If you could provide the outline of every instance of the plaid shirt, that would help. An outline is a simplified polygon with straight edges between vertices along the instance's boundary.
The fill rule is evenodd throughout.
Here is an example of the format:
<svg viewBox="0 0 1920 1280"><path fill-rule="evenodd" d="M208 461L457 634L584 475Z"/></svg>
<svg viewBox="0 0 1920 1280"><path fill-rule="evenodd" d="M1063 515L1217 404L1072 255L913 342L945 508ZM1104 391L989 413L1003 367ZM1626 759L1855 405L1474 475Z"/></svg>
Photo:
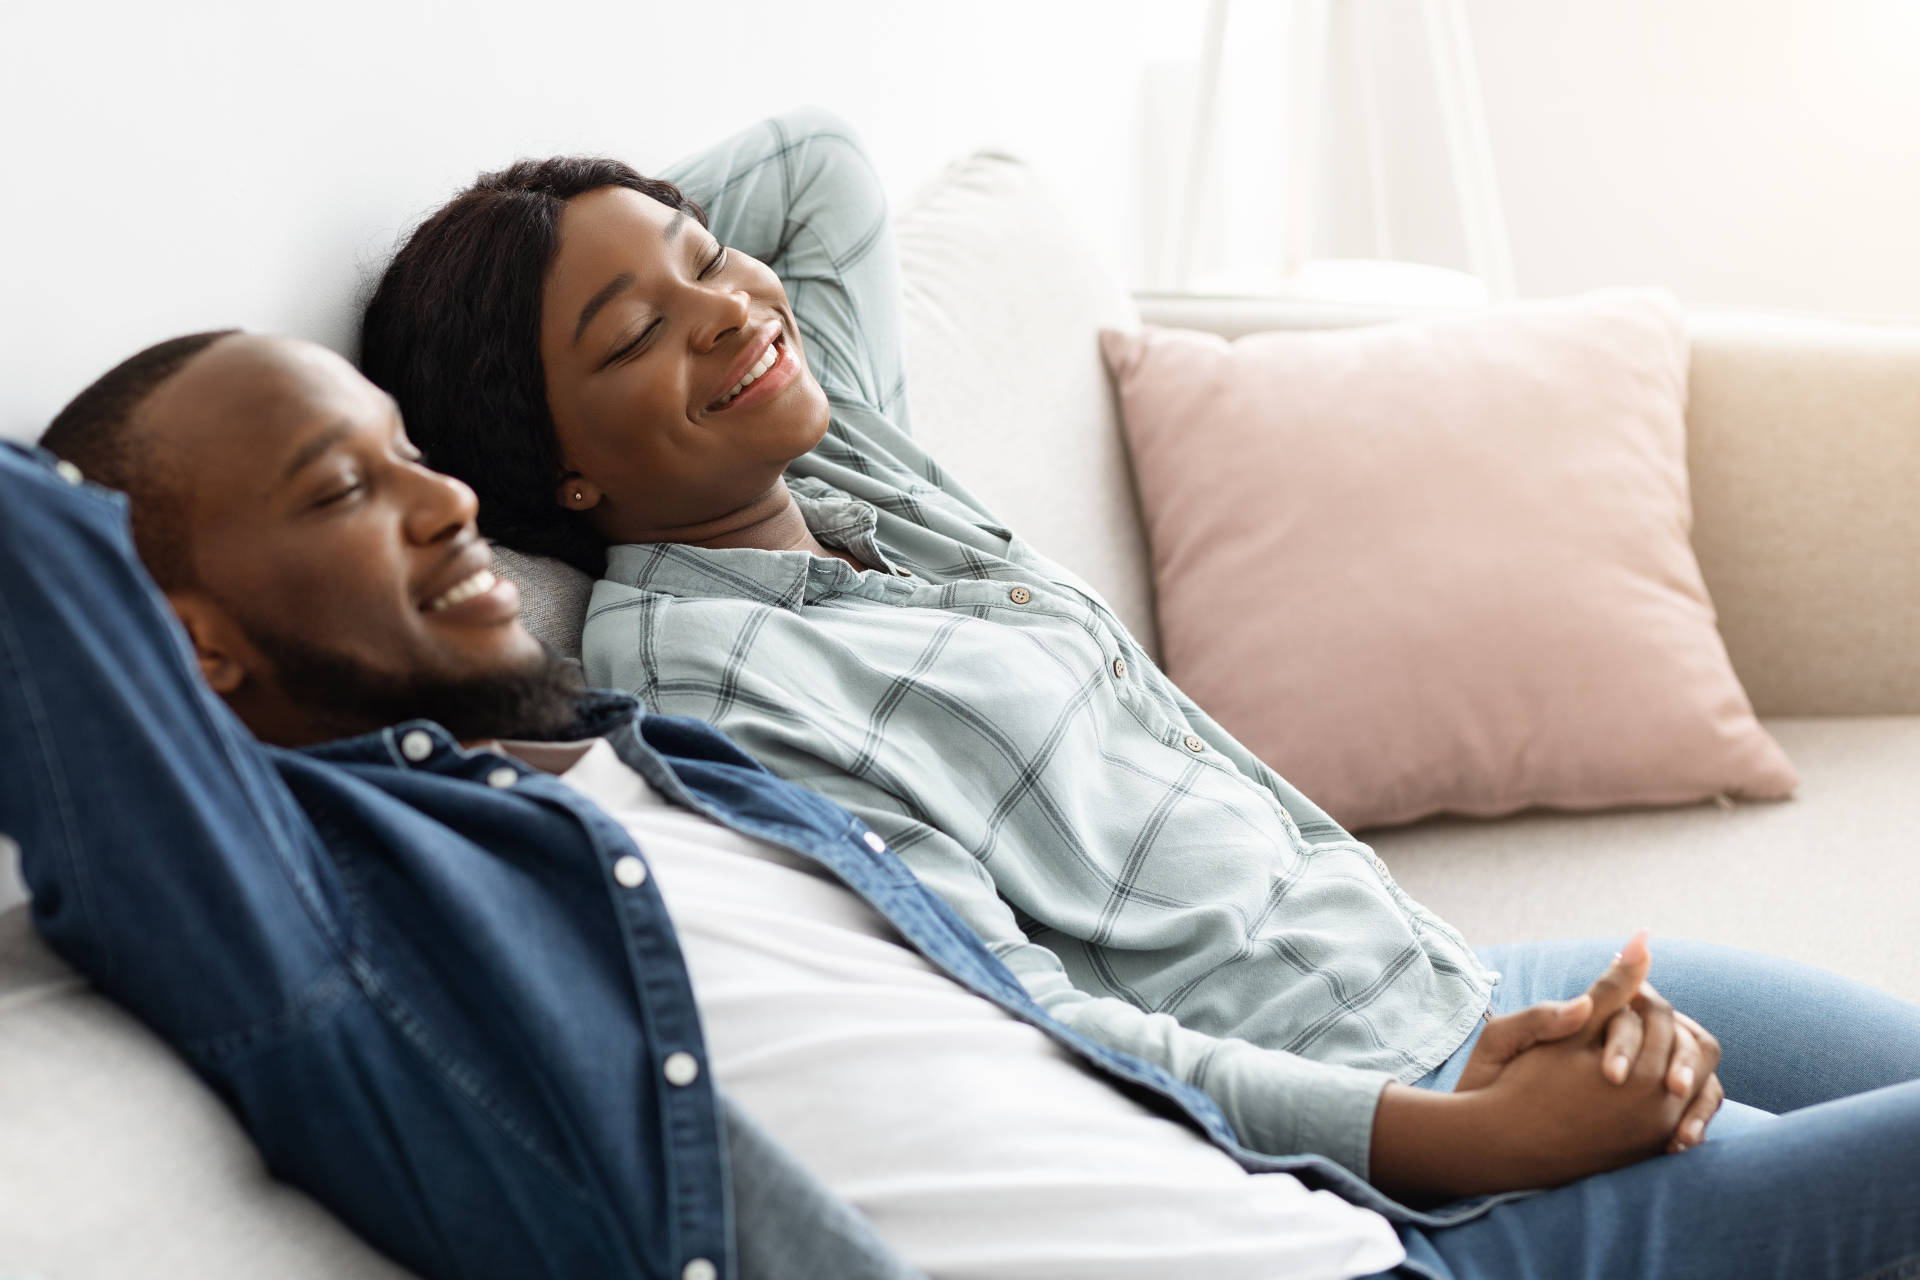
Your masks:
<svg viewBox="0 0 1920 1280"><path fill-rule="evenodd" d="M1376 1098L1388 1080L1415 1081L1460 1046L1486 1006L1493 980L1457 932L1406 897L1380 860L1216 725L1166 678L1089 586L1027 547L936 466L908 435L899 337L899 289L881 190L857 143L835 117L802 110L752 128L666 174L707 208L720 240L769 263L786 282L811 363L833 409L829 437L790 468L789 483L815 536L877 570L795 552L653 544L616 546L592 597L583 655L592 682L635 692L651 709L710 720L776 772L835 800L869 824L972 926L1050 1012L1080 1032L1158 1064L1217 1099L1244 1142L1258 1150L1325 1154L1364 1176Z"/></svg>

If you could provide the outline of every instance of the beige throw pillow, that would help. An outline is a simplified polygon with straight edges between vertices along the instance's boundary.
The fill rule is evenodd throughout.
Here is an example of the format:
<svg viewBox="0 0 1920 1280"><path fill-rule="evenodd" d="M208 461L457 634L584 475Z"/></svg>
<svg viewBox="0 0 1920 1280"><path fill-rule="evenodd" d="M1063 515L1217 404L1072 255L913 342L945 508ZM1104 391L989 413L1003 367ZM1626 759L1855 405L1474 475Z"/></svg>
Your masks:
<svg viewBox="0 0 1920 1280"><path fill-rule="evenodd" d="M1784 798L1797 782L1789 760L1759 724L1728 660L1692 548L1685 454L1686 334L1683 310L1665 293L1621 292L1345 330L1257 334L1234 341L1182 330L1102 331L1102 346L1117 383L1151 541L1165 663L1174 680L1259 755L1351 829L1406 822L1439 812L1492 816L1537 805L1573 809L1684 803L1716 795Z"/></svg>

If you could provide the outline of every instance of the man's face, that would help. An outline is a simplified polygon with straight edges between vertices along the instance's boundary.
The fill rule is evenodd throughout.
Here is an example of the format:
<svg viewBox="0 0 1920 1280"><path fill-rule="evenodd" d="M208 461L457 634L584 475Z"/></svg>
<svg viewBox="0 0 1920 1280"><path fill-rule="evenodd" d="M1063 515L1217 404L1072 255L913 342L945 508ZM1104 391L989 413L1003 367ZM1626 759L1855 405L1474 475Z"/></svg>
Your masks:
<svg viewBox="0 0 1920 1280"><path fill-rule="evenodd" d="M148 398L135 421L167 483L180 493L195 584L170 594L198 647L206 678L263 738L292 743L363 731L413 715L443 716L442 705L409 705L415 690L483 689L545 669L548 656L518 622L518 590L492 574L490 549L475 528L475 498L465 484L427 468L406 437L394 403L337 355L312 343L242 334L218 340Z"/></svg>

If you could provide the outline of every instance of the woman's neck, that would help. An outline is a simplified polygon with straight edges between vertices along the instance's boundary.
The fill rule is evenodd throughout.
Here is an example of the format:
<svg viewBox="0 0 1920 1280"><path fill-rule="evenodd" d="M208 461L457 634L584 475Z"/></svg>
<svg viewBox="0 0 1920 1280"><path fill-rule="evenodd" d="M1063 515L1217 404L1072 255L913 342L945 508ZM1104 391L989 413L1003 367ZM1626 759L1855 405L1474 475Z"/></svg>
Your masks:
<svg viewBox="0 0 1920 1280"><path fill-rule="evenodd" d="M714 549L749 548L784 551L804 551L815 556L839 559L863 570L867 567L850 554L825 546L815 538L784 479L780 479L760 498L726 515L700 524L648 532L642 537L622 537L619 541L668 542Z"/></svg>

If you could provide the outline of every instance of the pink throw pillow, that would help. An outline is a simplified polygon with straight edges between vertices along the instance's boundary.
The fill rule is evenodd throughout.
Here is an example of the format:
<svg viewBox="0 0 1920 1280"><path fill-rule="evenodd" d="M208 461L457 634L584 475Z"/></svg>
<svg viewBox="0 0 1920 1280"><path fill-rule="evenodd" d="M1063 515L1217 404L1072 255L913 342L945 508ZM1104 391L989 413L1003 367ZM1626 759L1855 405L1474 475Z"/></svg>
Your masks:
<svg viewBox="0 0 1920 1280"><path fill-rule="evenodd" d="M1681 306L1666 293L1613 291L1570 300L1334 331L1267 333L1237 339L1162 328L1100 334L1119 392L1151 542L1166 670L1245 745L1350 828L1408 822L1437 812L1489 816L1535 806L1575 809L1686 803L1718 795L1785 798L1797 783L1790 761L1758 722L1729 662L1691 545L1684 415L1689 345Z"/></svg>

